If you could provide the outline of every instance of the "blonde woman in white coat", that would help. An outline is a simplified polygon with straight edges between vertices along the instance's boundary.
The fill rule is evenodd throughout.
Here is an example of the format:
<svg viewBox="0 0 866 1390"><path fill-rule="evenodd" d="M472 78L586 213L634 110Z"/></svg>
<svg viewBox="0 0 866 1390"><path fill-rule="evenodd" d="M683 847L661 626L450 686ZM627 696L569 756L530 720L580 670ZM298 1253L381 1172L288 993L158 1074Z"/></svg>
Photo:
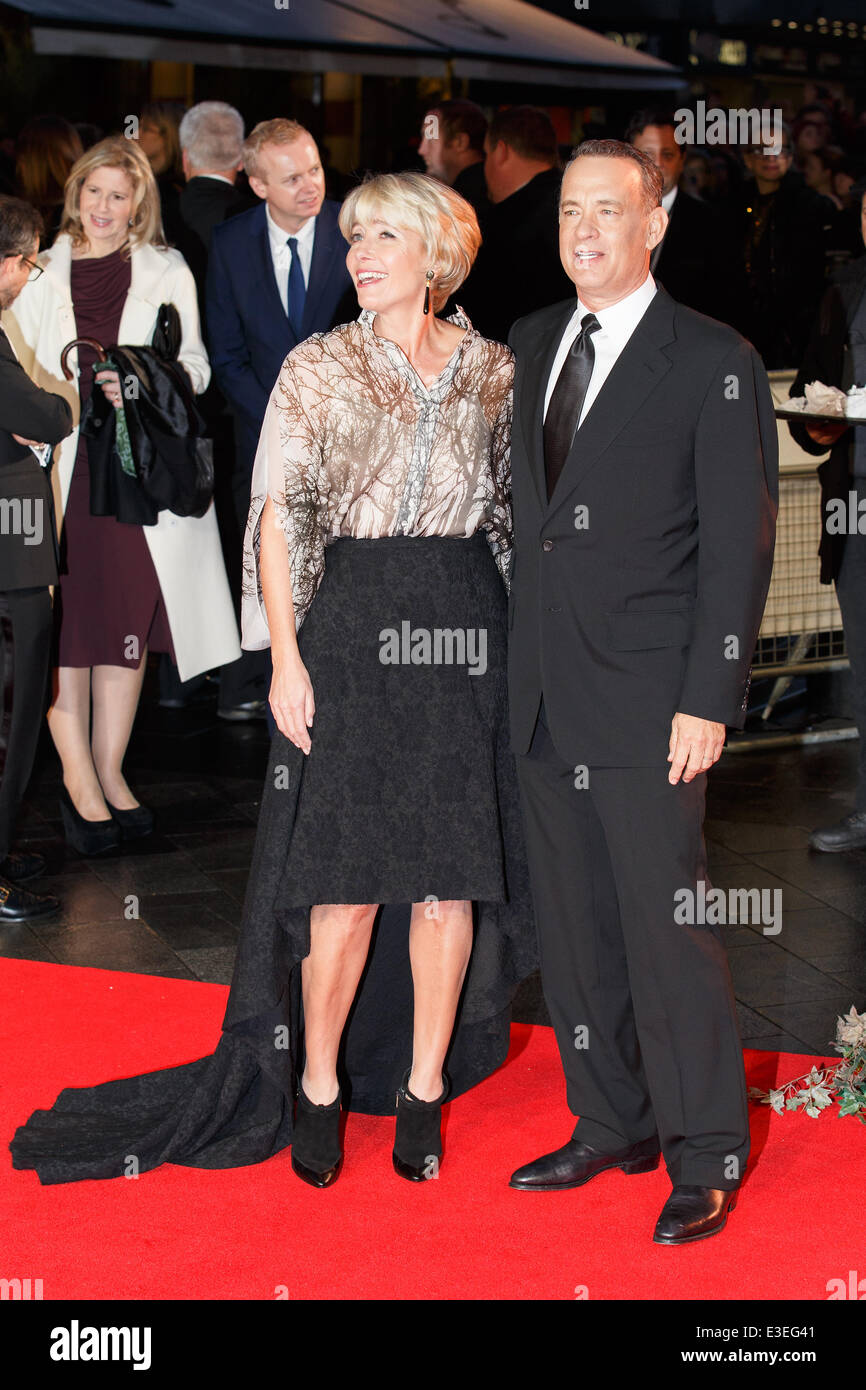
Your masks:
<svg viewBox="0 0 866 1390"><path fill-rule="evenodd" d="M148 649L170 651L183 681L240 656L236 622L224 566L213 505L202 519L160 512L156 526L141 527L90 514L87 450L77 428L82 405L92 390L101 389L114 405L122 399L117 372L96 370L96 353L83 346L69 355L74 381L64 381L60 352L73 338L92 337L104 344L142 345L152 340L160 304L174 303L183 329L178 359L198 394L207 388L211 370L201 338L194 280L181 254L164 246L158 190L149 163L134 141L115 136L91 148L70 171L60 235L39 261L44 273L26 287L17 304L11 334L26 367L39 384L67 396L77 427L55 454L54 493L66 559L59 592L55 680L47 723L63 766L62 817L68 840L83 854L98 853L150 831L153 819L127 786L122 767L138 704Z"/></svg>

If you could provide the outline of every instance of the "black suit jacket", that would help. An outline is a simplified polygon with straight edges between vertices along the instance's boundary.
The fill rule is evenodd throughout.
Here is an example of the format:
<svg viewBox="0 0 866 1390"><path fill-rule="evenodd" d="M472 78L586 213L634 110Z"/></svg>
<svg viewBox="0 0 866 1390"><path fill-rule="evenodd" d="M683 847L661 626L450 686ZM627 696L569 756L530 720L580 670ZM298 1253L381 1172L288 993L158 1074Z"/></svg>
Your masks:
<svg viewBox="0 0 866 1390"><path fill-rule="evenodd" d="M510 600L509 684L513 749L522 754L529 746L542 692L550 731L560 754L578 766L646 766L666 762L673 715L678 711L741 728L744 722L751 660L770 580L777 508L777 437L773 403L765 371L753 348L732 329L679 305L660 288L615 364L577 434L551 501L547 502L542 442L544 390L561 335L575 308L575 297L519 321L509 339L516 356L511 457L515 540Z"/></svg>
<svg viewBox="0 0 866 1390"><path fill-rule="evenodd" d="M823 297L802 364L789 392L790 396L803 396L806 383L818 381L847 390L854 382L853 365L850 354L850 333L861 299L866 293L866 256L841 268ZM847 498L855 426L847 430L831 448L829 456L818 469L822 492L821 515L825 522L827 515L826 504L829 498ZM846 538L844 534L829 534L823 523L819 551L821 564L820 575L821 583L830 583L839 575ZM789 420L790 432L802 449L815 456L826 453L826 446L818 444L809 437L803 424Z"/></svg>
<svg viewBox="0 0 866 1390"><path fill-rule="evenodd" d="M352 280L346 266L347 244L338 226L339 205L326 198L317 217L310 273L300 336L296 336L278 292L270 249L264 203L213 228L207 279L207 318L210 358L217 382L235 414L239 452L252 468L263 416L283 361L299 341L357 316L358 308Z"/></svg>
<svg viewBox="0 0 866 1390"><path fill-rule="evenodd" d="M193 273L199 294L200 308L204 311L204 302L207 266L212 234L214 227L253 206L249 196L235 186L219 179L197 176L187 181L179 196L179 209L182 227L177 244Z"/></svg>
<svg viewBox="0 0 866 1390"><path fill-rule="evenodd" d="M676 301L724 322L734 322L735 305L732 299L732 282L735 274L729 240L723 237L718 219L709 206L680 189L674 201L667 230L653 268L654 277Z"/></svg>
<svg viewBox="0 0 866 1390"><path fill-rule="evenodd" d="M536 175L523 187L498 204L491 204L483 215L482 227L483 241L469 276L453 298L465 308L473 324L483 336L505 342L512 324L519 318L559 300L573 288L561 265L559 253L558 202L562 171L553 167Z"/></svg>
<svg viewBox="0 0 866 1390"><path fill-rule="evenodd" d="M53 501L48 470L41 467L31 450L14 439L14 434L54 445L67 436L73 427L70 406L62 397L43 390L33 383L19 362L5 333L0 327L0 592L52 585L57 582L56 537L54 526Z"/></svg>

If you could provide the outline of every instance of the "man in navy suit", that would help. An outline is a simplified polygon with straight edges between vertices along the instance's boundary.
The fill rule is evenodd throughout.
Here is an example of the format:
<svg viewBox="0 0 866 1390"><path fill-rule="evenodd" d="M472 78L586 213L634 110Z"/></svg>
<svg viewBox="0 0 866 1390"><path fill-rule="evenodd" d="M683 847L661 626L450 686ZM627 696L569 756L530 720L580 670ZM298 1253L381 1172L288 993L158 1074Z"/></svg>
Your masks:
<svg viewBox="0 0 866 1390"><path fill-rule="evenodd" d="M259 206L214 228L207 277L207 319L211 361L215 377L235 416L236 460L233 494L241 543L249 507L252 468L265 409L283 361L292 348L316 331L325 331L358 315L353 283L345 262L348 246L338 227L338 203L325 198L325 177L317 147L310 133L295 121L279 118L258 124L244 143L243 160L251 189L262 201ZM246 653L222 674L219 711L224 718L252 718L265 712L270 675L268 653Z"/></svg>

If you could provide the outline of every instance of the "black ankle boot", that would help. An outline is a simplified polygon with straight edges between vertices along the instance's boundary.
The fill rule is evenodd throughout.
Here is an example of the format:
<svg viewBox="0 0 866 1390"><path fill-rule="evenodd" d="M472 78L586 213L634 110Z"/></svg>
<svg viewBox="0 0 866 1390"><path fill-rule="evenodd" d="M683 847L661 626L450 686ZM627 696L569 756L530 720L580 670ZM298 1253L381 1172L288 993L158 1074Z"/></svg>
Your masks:
<svg viewBox="0 0 866 1390"><path fill-rule="evenodd" d="M338 1178L343 1162L343 1153L340 1143L339 1131L341 1111L341 1091L331 1105L317 1105L309 1100L299 1082L291 1155L291 1165L296 1174L309 1184L319 1188L330 1186Z"/></svg>
<svg viewBox="0 0 866 1390"><path fill-rule="evenodd" d="M441 1108L450 1090L450 1081L443 1074L443 1089L439 1099L429 1102L419 1100L408 1089L410 1070L407 1069L397 1093L397 1111L395 1141L392 1158L395 1171L407 1180L416 1182L438 1176L442 1153L441 1130Z"/></svg>
<svg viewBox="0 0 866 1390"><path fill-rule="evenodd" d="M121 831L119 826L110 816L108 820L89 821L82 817L76 808L65 786L61 786L59 805L66 841L83 856L95 856L119 847L121 840Z"/></svg>

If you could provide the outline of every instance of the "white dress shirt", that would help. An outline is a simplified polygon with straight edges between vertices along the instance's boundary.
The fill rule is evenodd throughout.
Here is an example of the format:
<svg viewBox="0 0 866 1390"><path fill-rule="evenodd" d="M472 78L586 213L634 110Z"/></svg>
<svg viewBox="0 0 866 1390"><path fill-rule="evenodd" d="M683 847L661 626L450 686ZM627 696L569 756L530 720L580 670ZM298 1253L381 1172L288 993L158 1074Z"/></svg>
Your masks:
<svg viewBox="0 0 866 1390"><path fill-rule="evenodd" d="M290 234L275 223L266 204L266 215L271 253L279 295L284 309L288 315L288 283L292 257L292 253L287 243L289 235L297 236L298 253L306 287L308 287L312 257L316 218L312 216L305 222L297 233Z"/></svg>
<svg viewBox="0 0 866 1390"><path fill-rule="evenodd" d="M678 186L675 184L669 193L665 194L662 199L662 206L669 216L677 196L678 190Z"/></svg>
<svg viewBox="0 0 866 1390"><path fill-rule="evenodd" d="M593 369L578 423L580 427L618 357L625 346L656 292L657 287L652 275L648 273L643 283L625 298L606 308L594 311L586 307L578 295L577 306L563 333L548 380L544 403L545 418L552 394L569 349L580 331L581 319L593 311L601 327L590 336L595 354Z"/></svg>

